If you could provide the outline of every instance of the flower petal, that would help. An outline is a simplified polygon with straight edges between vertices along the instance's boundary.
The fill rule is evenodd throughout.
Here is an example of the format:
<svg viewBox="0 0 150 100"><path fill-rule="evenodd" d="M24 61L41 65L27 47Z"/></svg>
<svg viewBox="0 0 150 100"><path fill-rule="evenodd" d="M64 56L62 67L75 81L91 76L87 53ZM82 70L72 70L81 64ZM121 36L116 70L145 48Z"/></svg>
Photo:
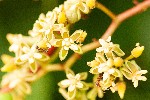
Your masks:
<svg viewBox="0 0 150 100"><path fill-rule="evenodd" d="M45 62L50 60L50 58L47 54L41 53L42 57L39 59L37 60L43 62L45 63Z"/></svg>
<svg viewBox="0 0 150 100"><path fill-rule="evenodd" d="M65 89L61 88L59 88L59 93L61 93L63 97L67 100L68 96L67 91Z"/></svg>
<svg viewBox="0 0 150 100"><path fill-rule="evenodd" d="M71 79L75 76L74 72L70 69L66 69L66 75L68 79Z"/></svg>
<svg viewBox="0 0 150 100"><path fill-rule="evenodd" d="M91 100L95 100L97 95L97 93L96 88L94 88L90 90L87 94L87 98Z"/></svg>
<svg viewBox="0 0 150 100"><path fill-rule="evenodd" d="M75 52L79 54L82 54L83 52L81 48L81 47L76 44L73 46L69 48L71 49ZM76 48L77 48L77 49L76 50Z"/></svg>
<svg viewBox="0 0 150 100"><path fill-rule="evenodd" d="M133 61L126 61L125 64L128 69L133 73L134 73L140 69L140 68L136 63L136 62L132 60Z"/></svg>
<svg viewBox="0 0 150 100"><path fill-rule="evenodd" d="M72 90L74 91L68 91L68 98L69 100L74 98L76 94L76 89Z"/></svg>
<svg viewBox="0 0 150 100"><path fill-rule="evenodd" d="M79 7L79 8L83 13L88 14L89 12L89 7L84 3L82 3Z"/></svg>
<svg viewBox="0 0 150 100"><path fill-rule="evenodd" d="M86 73L88 72L81 72L83 73L79 73L80 77L80 80L85 80L86 79L88 74Z"/></svg>
<svg viewBox="0 0 150 100"><path fill-rule="evenodd" d="M101 88L99 86L97 90L98 92L98 96L99 98L103 98L104 94Z"/></svg>
<svg viewBox="0 0 150 100"><path fill-rule="evenodd" d="M62 47L59 53L59 57L61 61L65 59L68 53L68 50L66 50Z"/></svg>
<svg viewBox="0 0 150 100"><path fill-rule="evenodd" d="M78 88L81 90L88 90L89 88L88 84L82 81L80 81L82 84L83 85L82 88Z"/></svg>
<svg viewBox="0 0 150 100"><path fill-rule="evenodd" d="M75 85L70 85L68 88L68 92L71 92L75 90L76 89Z"/></svg>
<svg viewBox="0 0 150 100"><path fill-rule="evenodd" d="M61 47L62 45L62 39L53 39L55 40L51 41L51 44L55 47Z"/></svg>
<svg viewBox="0 0 150 100"><path fill-rule="evenodd" d="M93 74L99 74L99 69L98 71L99 67L98 66L96 67L92 67L89 72Z"/></svg>
<svg viewBox="0 0 150 100"><path fill-rule="evenodd" d="M124 56L126 54L120 49L119 45L115 44L114 43L113 51L119 56Z"/></svg>
<svg viewBox="0 0 150 100"><path fill-rule="evenodd" d="M30 70L34 73L37 71L38 67L36 63L37 62L32 62L34 63L30 63L29 66Z"/></svg>
<svg viewBox="0 0 150 100"><path fill-rule="evenodd" d="M70 37L73 41L76 41L80 36L83 31L82 30L78 30L74 32Z"/></svg>
<svg viewBox="0 0 150 100"><path fill-rule="evenodd" d="M59 86L63 88L67 88L70 84L70 80L66 79L64 80L63 80L57 84L59 85Z"/></svg>
<svg viewBox="0 0 150 100"><path fill-rule="evenodd" d="M62 38L64 39L65 38L69 38L69 32L68 31L66 32L61 33Z"/></svg>
<svg viewBox="0 0 150 100"><path fill-rule="evenodd" d="M133 79L132 78L132 73L128 73L128 72L122 69L121 70L122 74L129 80Z"/></svg>

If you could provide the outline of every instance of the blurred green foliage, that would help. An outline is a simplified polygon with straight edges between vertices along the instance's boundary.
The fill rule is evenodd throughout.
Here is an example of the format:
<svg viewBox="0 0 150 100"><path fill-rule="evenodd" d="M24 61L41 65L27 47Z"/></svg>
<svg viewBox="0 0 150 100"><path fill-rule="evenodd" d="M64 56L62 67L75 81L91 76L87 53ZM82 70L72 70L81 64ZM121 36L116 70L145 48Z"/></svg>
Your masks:
<svg viewBox="0 0 150 100"><path fill-rule="evenodd" d="M50 10L62 3L63 3L63 0L8 0L0 1L0 55L4 53L14 55L8 51L9 44L6 39L6 33L21 33L27 36L28 30L32 29L33 24L38 17L40 13L45 13ZM122 23L118 29L117 29L112 37L112 41L121 45L122 50L129 56L131 50L134 48L136 43L138 42L146 47L141 57L136 60L143 70L144 69L150 70L150 41L149 43L150 37L150 8L148 10L129 19ZM63 100L63 97L58 93L58 89L57 82L65 78L65 72L51 72L37 81L32 84L32 95L27 96L26 100ZM105 31L111 22L111 19L101 11L97 9L93 9L90 14L85 17L87 19L81 20L72 26L71 33L77 29L81 29L87 31L88 35L84 43L84 44L92 42L93 37L94 38L98 39ZM127 81L127 88L124 100L149 100L150 96L150 72L145 76L149 79L145 82L139 82L139 86L135 89L131 81ZM98 0L115 13L118 14L134 6L131 0ZM96 51L94 50L83 55L81 59L74 64L73 69L75 72L89 71L89 67L85 63L94 59ZM104 98L100 100L120 100L120 99L117 93L113 94L109 91L106 91ZM90 76L87 82L93 79ZM0 60L0 66L3 66L2 62ZM3 73L0 72L1 77ZM92 75L89 72L89 76Z"/></svg>

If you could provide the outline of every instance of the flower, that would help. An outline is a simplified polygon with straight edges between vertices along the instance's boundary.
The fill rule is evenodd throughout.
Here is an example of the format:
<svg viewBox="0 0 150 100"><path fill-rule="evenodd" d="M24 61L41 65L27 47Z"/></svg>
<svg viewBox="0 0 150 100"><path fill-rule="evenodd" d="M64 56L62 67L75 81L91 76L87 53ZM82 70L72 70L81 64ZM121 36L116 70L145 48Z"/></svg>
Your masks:
<svg viewBox="0 0 150 100"><path fill-rule="evenodd" d="M87 77L87 73L85 72L76 74L76 76L69 68L66 73L66 75L68 79L63 80L57 84L62 88L67 88L68 86L68 97L69 99L73 99L75 96L77 92L77 89L83 90L87 90L88 88L85 82L84 82L80 80L85 80Z"/></svg>
<svg viewBox="0 0 150 100"><path fill-rule="evenodd" d="M101 45L101 47L97 48L96 51L99 52L105 53L106 57L109 58L113 58L116 56L114 55L120 56L124 56L125 54L120 48L118 44L112 44L114 43L109 41L111 41L111 38L110 35L106 41L102 39L99 39L99 41Z"/></svg>
<svg viewBox="0 0 150 100"><path fill-rule="evenodd" d="M29 83L34 81L36 78L37 77L34 77L33 73L30 72L27 67L23 67L23 68L15 70L11 72L4 75L2 79L1 86L5 88L5 87L9 87L7 88L12 89L12 92L10 92L14 95L12 96L17 96L22 97L26 95L24 94L30 94L31 92L31 87Z"/></svg>
<svg viewBox="0 0 150 100"><path fill-rule="evenodd" d="M136 58L138 58L142 53L144 49L144 46L139 46L139 43L136 43L136 48L134 48L131 52L132 56Z"/></svg>
<svg viewBox="0 0 150 100"><path fill-rule="evenodd" d="M115 84L114 82L112 85L110 88L110 89L112 92L113 93L116 91L118 91L118 93L121 99L125 98L124 97L125 92L126 88L126 85L124 81L120 81Z"/></svg>
<svg viewBox="0 0 150 100"><path fill-rule="evenodd" d="M136 63L133 59L132 61L126 61L124 67L123 65L123 69L122 67L121 70L123 74L128 80L132 80L133 84L135 88L138 86L138 81L140 80L145 81L148 79L144 76L141 75L144 74L145 74L149 71L145 70L141 70L141 69Z"/></svg>
<svg viewBox="0 0 150 100"><path fill-rule="evenodd" d="M18 67L15 63L15 58L11 56L5 54L4 53L1 57L2 60L5 65L1 68L1 71L4 72L10 72L18 68Z"/></svg>
<svg viewBox="0 0 150 100"><path fill-rule="evenodd" d="M47 55L43 53L39 53L37 49L36 48L36 44L34 44L31 48L29 47L25 47L25 46L22 48L24 53L25 54L23 54L16 58L16 64L21 65L26 65L27 63L27 65L31 70L32 72L36 72L38 67L39 67L41 63L42 64L46 63L49 59L48 55Z"/></svg>
<svg viewBox="0 0 150 100"><path fill-rule="evenodd" d="M16 57L20 56L23 52L23 49L22 49L25 45L27 47L28 46L32 46L33 44L33 43L37 42L39 38L33 38L29 36L24 36L21 34L7 34L7 39L11 45L9 48L9 51L14 52Z"/></svg>
<svg viewBox="0 0 150 100"><path fill-rule="evenodd" d="M70 49L79 54L82 54L82 51L80 46L75 43L75 41L77 41L79 39L83 32L79 30L75 31L69 38L69 32L68 31L61 33L62 39L53 39L55 40L51 41L51 44L55 47L61 47L61 49L59 53L60 60L64 60L66 57L68 53L69 48Z"/></svg>
<svg viewBox="0 0 150 100"><path fill-rule="evenodd" d="M101 77L102 76L94 75L93 79L93 83L92 86L93 86L91 90L89 90L87 94L87 98L91 100L95 100L97 96L100 98L102 98L104 95L104 91L102 90L100 80L102 79L97 79ZM97 83L98 81L99 86L95 85L95 83Z"/></svg>
<svg viewBox="0 0 150 100"><path fill-rule="evenodd" d="M83 0L68 0L64 2L64 7L65 13L69 23L74 23L81 19L81 12L87 14L89 13L89 8Z"/></svg>

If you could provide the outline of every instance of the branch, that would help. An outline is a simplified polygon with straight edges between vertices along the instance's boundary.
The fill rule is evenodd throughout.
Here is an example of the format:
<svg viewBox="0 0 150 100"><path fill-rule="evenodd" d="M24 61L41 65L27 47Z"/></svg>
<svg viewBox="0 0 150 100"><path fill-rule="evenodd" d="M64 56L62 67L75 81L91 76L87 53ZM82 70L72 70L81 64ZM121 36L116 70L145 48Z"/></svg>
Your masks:
<svg viewBox="0 0 150 100"><path fill-rule="evenodd" d="M96 7L102 11L106 14L112 19L114 20L116 17L116 15L107 8L102 4L98 2L96 2Z"/></svg>
<svg viewBox="0 0 150 100"><path fill-rule="evenodd" d="M150 0L146 0L148 1L142 1L144 2L140 3L134 7L130 9L129 9L122 13L116 16L116 19L112 21L112 22L106 31L101 38L103 39L107 39L109 35L110 36L111 36L121 23L127 19L131 17L144 11L148 8L150 7Z"/></svg>

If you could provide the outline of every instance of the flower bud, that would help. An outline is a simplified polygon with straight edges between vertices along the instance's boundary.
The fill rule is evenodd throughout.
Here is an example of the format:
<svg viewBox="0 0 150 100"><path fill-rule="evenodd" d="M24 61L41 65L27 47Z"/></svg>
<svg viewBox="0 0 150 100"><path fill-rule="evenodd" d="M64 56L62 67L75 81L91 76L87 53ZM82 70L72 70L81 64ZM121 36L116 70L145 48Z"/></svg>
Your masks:
<svg viewBox="0 0 150 100"><path fill-rule="evenodd" d="M117 67L121 67L123 64L123 59L119 57L116 57L114 60L114 65Z"/></svg>
<svg viewBox="0 0 150 100"><path fill-rule="evenodd" d="M139 57L142 53L144 49L144 46L140 46L142 47L138 46L131 51L132 56L136 57L135 58Z"/></svg>
<svg viewBox="0 0 150 100"><path fill-rule="evenodd" d="M86 5L91 9L93 9L95 6L95 0L86 0Z"/></svg>
<svg viewBox="0 0 150 100"><path fill-rule="evenodd" d="M57 19L58 23L65 23L67 19L66 20L66 16L64 12L60 12L58 16L58 21Z"/></svg>
<svg viewBox="0 0 150 100"><path fill-rule="evenodd" d="M124 97L124 94L126 89L126 85L125 82L121 82L123 81L117 83L118 90L118 93L121 99L125 98Z"/></svg>

